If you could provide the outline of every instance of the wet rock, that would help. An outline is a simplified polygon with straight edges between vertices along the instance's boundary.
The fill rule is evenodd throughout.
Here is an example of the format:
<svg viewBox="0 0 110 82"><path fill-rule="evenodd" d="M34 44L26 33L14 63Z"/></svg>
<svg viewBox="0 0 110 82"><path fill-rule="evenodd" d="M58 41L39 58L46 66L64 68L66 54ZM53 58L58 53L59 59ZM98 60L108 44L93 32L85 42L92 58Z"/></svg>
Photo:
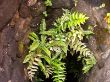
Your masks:
<svg viewBox="0 0 110 82"><path fill-rule="evenodd" d="M11 1L7 0L1 0L0 3L0 30L4 28L3 26L7 25L7 24L13 16L16 11L18 8L21 0L9 0Z"/></svg>

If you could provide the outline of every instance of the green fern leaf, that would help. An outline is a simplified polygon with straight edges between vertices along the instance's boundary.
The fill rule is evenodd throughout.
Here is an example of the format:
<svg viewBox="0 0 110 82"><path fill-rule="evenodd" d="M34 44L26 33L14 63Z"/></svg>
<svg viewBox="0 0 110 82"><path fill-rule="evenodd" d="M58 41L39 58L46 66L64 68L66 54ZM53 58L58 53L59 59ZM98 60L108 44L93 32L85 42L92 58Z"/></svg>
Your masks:
<svg viewBox="0 0 110 82"><path fill-rule="evenodd" d="M40 26L40 32L42 32L46 30L46 24L45 19L42 19Z"/></svg>
<svg viewBox="0 0 110 82"><path fill-rule="evenodd" d="M37 55L34 59L34 61L33 61L31 66L29 67L28 68L28 74L30 79L32 80L33 76L34 78L35 73L38 69L39 63L41 62L41 58L40 60L41 56L42 55L38 54Z"/></svg>
<svg viewBox="0 0 110 82"><path fill-rule="evenodd" d="M43 31L39 33L41 34L51 36L57 34L55 31L56 30L51 30L47 31Z"/></svg>
<svg viewBox="0 0 110 82"><path fill-rule="evenodd" d="M33 32L32 31L29 35L29 39L35 41L35 40L39 40L37 35Z"/></svg>
<svg viewBox="0 0 110 82"><path fill-rule="evenodd" d="M70 47L73 48L73 51L80 52L80 57L79 55L78 60L81 60L83 57L83 61L85 61L83 64L84 66L82 70L84 71L84 73L88 72L92 66L93 67L96 63L96 61L94 57L92 52L87 48L85 44L80 41L76 40L74 43L70 43ZM88 58L90 59L87 59Z"/></svg>
<svg viewBox="0 0 110 82"><path fill-rule="evenodd" d="M60 61L56 59L52 62L53 72L53 82L64 82L65 80L65 76L66 72L65 71L65 67L64 63L63 63Z"/></svg>
<svg viewBox="0 0 110 82"><path fill-rule="evenodd" d="M82 69L84 73L88 72L91 67L93 67L93 66L96 62L92 52L86 47L85 43L82 43L83 37L86 36L93 34L91 33L93 32L88 29L89 30L85 30L80 26L85 23L88 18L86 15L78 12L71 12L68 10L64 10L64 11L63 15L54 22L53 27L52 29L46 30L46 23L45 19L42 19L40 26L40 32L37 34L40 36L38 36L33 32L29 34L29 37L31 41L32 39L32 44L30 45L28 54L25 58L23 63L27 63L29 64L27 69L30 71L28 73L31 80L34 76L36 71L38 71L39 66L40 68L40 69L46 77L47 79L51 74L53 78L53 82L64 82L65 80L65 73L66 75L65 68L65 64L60 60L62 60L67 57L67 52L70 48L72 54L74 54L74 52L80 52L80 54L78 58L78 60L82 60L83 68L84 69ZM50 0L46 0L46 5L48 1L50 4ZM68 47L69 45L69 48Z"/></svg>
<svg viewBox="0 0 110 82"><path fill-rule="evenodd" d="M35 52L31 52L27 55L26 56L23 62L24 63L26 63L30 61L32 56L34 53Z"/></svg>
<svg viewBox="0 0 110 82"><path fill-rule="evenodd" d="M52 0L46 0L45 3L46 6L52 6Z"/></svg>
<svg viewBox="0 0 110 82"><path fill-rule="evenodd" d="M41 48L50 58L51 56L51 52L50 51L46 46L42 45Z"/></svg>
<svg viewBox="0 0 110 82"><path fill-rule="evenodd" d="M30 47L30 49L29 47L30 51L34 51L38 48L39 44L39 42L38 41L34 41Z"/></svg>

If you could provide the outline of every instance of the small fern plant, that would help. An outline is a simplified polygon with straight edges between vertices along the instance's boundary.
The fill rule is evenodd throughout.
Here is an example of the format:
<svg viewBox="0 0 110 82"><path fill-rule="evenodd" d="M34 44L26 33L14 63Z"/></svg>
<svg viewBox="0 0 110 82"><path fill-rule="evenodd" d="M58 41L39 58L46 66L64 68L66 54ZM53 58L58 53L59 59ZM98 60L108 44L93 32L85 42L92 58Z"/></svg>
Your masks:
<svg viewBox="0 0 110 82"><path fill-rule="evenodd" d="M40 32L36 34L34 32L30 33L29 37L32 41L32 44L30 45L28 55L26 55L26 56L23 63L28 63L28 67L27 67L29 78L31 79L31 81L35 74L38 69L41 70L46 77L47 79L51 75L53 79L53 82L63 82L65 81L66 73L65 62L63 61L66 57L67 55L67 51L71 51L71 54L74 54L74 52L80 52L80 54L78 58L78 60L81 60L83 65L83 73L87 73L91 68L92 67L93 67L96 62L95 58L94 57L92 52L86 46L83 42L82 43L84 37L88 36L93 33L92 31L88 29L89 30L85 30L80 26L85 23L88 18L89 17L85 17L87 16L81 13L75 12L73 12L73 13L68 10L64 10L64 12L63 16L57 19L54 23L52 28L48 30L47 31L46 26L45 19L42 20L40 27Z"/></svg>
<svg viewBox="0 0 110 82"><path fill-rule="evenodd" d="M52 6L52 0L43 0L46 2L44 2L46 6Z"/></svg>

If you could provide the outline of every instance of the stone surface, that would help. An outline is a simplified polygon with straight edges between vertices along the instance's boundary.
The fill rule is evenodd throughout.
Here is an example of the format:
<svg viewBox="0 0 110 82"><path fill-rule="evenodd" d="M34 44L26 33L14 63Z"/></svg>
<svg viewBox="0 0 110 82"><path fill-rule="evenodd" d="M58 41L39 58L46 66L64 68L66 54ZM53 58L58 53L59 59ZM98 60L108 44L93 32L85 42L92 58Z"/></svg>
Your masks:
<svg viewBox="0 0 110 82"><path fill-rule="evenodd" d="M20 3L20 0L0 0L0 82L28 82L24 72L24 68L21 59L25 56L23 55L25 50L19 50L19 44L22 40L24 46L27 46L29 41L27 38L29 31L30 33L30 29L29 25L34 28L35 30L38 26L39 28L40 21L42 18L42 12L43 12L47 9L42 1L43 0L38 0L38 2L34 5L30 7L27 7L27 5L23 3L22 3L20 7L19 7ZM77 6L72 9L77 11L85 13L89 18L90 16L89 22L87 22L87 25L91 25L95 26L94 31L94 36L89 39L88 44L90 48L95 54L94 56L96 57L97 61L97 63L88 75L86 75L86 76L82 82L110 82L110 64L109 66L110 58L110 32L106 29L107 24L104 18L107 12L110 12L110 0L78 0L78 2ZM46 17L47 26L51 27L51 25L50 25L54 20L62 15L62 8L66 8L70 9L74 6L72 0L53 0L53 5L49 11L48 9L48 17ZM106 7L101 8L97 8L103 3L107 4L104 6ZM31 15L33 16L31 17L30 16ZM30 21L31 23L31 25L30 25ZM18 9L19 11L17 12ZM31 20L32 17L32 19L32 22Z"/></svg>
<svg viewBox="0 0 110 82"><path fill-rule="evenodd" d="M15 39L15 29L10 27L5 27L5 28L2 32L0 38L0 82L9 82L7 81L16 82L26 82L25 79L23 67L22 62L21 64L19 60L16 56L18 53L17 43Z"/></svg>
<svg viewBox="0 0 110 82"><path fill-rule="evenodd" d="M52 0L52 8L58 8L56 9L61 8L66 8L71 9L74 5L73 0Z"/></svg>
<svg viewBox="0 0 110 82"><path fill-rule="evenodd" d="M24 18L31 16L30 15L30 11L26 3L25 2L21 4L19 11L21 17Z"/></svg>
<svg viewBox="0 0 110 82"><path fill-rule="evenodd" d="M55 9L49 10L48 14L49 12L47 19L46 17L47 21L47 27L50 28L51 28L51 27L53 23L57 18L62 16L63 11L62 8L58 8L60 9Z"/></svg>
<svg viewBox="0 0 110 82"><path fill-rule="evenodd" d="M19 15L19 12L17 11L20 5L20 0L0 0L0 82L28 82L26 75L25 76L24 65L22 63L23 53L24 55L23 51L24 51L27 49L23 50L25 49L20 50L19 48L19 44L21 40L22 41L24 46L28 44L29 41L27 41L28 31L30 31L29 29L29 25L31 18L27 17L30 15L23 14L26 16L23 18L22 19ZM23 8L22 12L25 12L26 10L26 8L21 7Z"/></svg>
<svg viewBox="0 0 110 82"><path fill-rule="evenodd" d="M37 16L42 15L43 12L46 11L46 7L43 2L44 1L40 0L32 6L30 8L31 13L32 17L36 17Z"/></svg>
<svg viewBox="0 0 110 82"><path fill-rule="evenodd" d="M20 2L20 0L9 0L11 1L7 0L0 0L0 30L4 28L4 26L8 24L8 23L11 19L15 13L19 6Z"/></svg>
<svg viewBox="0 0 110 82"><path fill-rule="evenodd" d="M110 3L110 1L108 0L79 0L77 5L75 9L76 10L77 10L80 12L86 13L89 18L89 22L86 24L95 26L94 29L94 33L95 33L93 37L90 38L88 42L89 42L89 46L94 53L95 53L94 56L96 57L97 63L94 67L89 74L86 75L84 80L80 82L110 82L110 71L109 73L110 66L109 61L110 63L110 56L109 56L110 54L108 50L110 50L110 34L109 29L107 32L107 24L105 20L104 21L104 17L105 17L107 12L109 12L110 8L108 3ZM102 3L106 4L105 5L105 7L99 8Z"/></svg>

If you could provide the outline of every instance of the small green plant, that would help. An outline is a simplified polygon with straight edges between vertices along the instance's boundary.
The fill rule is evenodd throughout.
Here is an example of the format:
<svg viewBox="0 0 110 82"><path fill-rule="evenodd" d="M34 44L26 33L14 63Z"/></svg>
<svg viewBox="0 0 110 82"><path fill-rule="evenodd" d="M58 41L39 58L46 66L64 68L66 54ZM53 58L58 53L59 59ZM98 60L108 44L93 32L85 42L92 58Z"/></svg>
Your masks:
<svg viewBox="0 0 110 82"><path fill-rule="evenodd" d="M48 16L47 11L44 11L43 13L44 17L47 17Z"/></svg>
<svg viewBox="0 0 110 82"><path fill-rule="evenodd" d="M45 0L45 5L48 6L52 6L52 0Z"/></svg>
<svg viewBox="0 0 110 82"><path fill-rule="evenodd" d="M108 25L107 29L109 30L110 28L110 13L107 13L105 17L106 18L104 18Z"/></svg>
<svg viewBox="0 0 110 82"><path fill-rule="evenodd" d="M82 61L83 67L83 73L87 73L90 69L96 62L92 52L88 49L84 43L82 42L84 37L88 36L93 33L92 31L88 29L89 30L82 30L84 29L80 26L85 23L88 18L89 17L85 17L87 16L81 13L75 12L73 12L73 13L68 10L64 10L63 16L57 19L54 23L52 28L48 30L47 31L46 26L45 19L42 20L40 27L40 32L37 34L33 33L35 32L30 33L29 37L32 41L32 44L30 45L28 55L26 55L26 56L23 63L28 63L28 69L27 67L29 77L32 81L33 76L34 77L36 70L37 72L39 68L48 79L50 75L52 75L53 81L54 82L64 82L65 80L66 73L65 62L63 61L66 57L67 55L67 51L71 51L72 55L75 52L80 52L80 54L78 58L78 60Z"/></svg>

